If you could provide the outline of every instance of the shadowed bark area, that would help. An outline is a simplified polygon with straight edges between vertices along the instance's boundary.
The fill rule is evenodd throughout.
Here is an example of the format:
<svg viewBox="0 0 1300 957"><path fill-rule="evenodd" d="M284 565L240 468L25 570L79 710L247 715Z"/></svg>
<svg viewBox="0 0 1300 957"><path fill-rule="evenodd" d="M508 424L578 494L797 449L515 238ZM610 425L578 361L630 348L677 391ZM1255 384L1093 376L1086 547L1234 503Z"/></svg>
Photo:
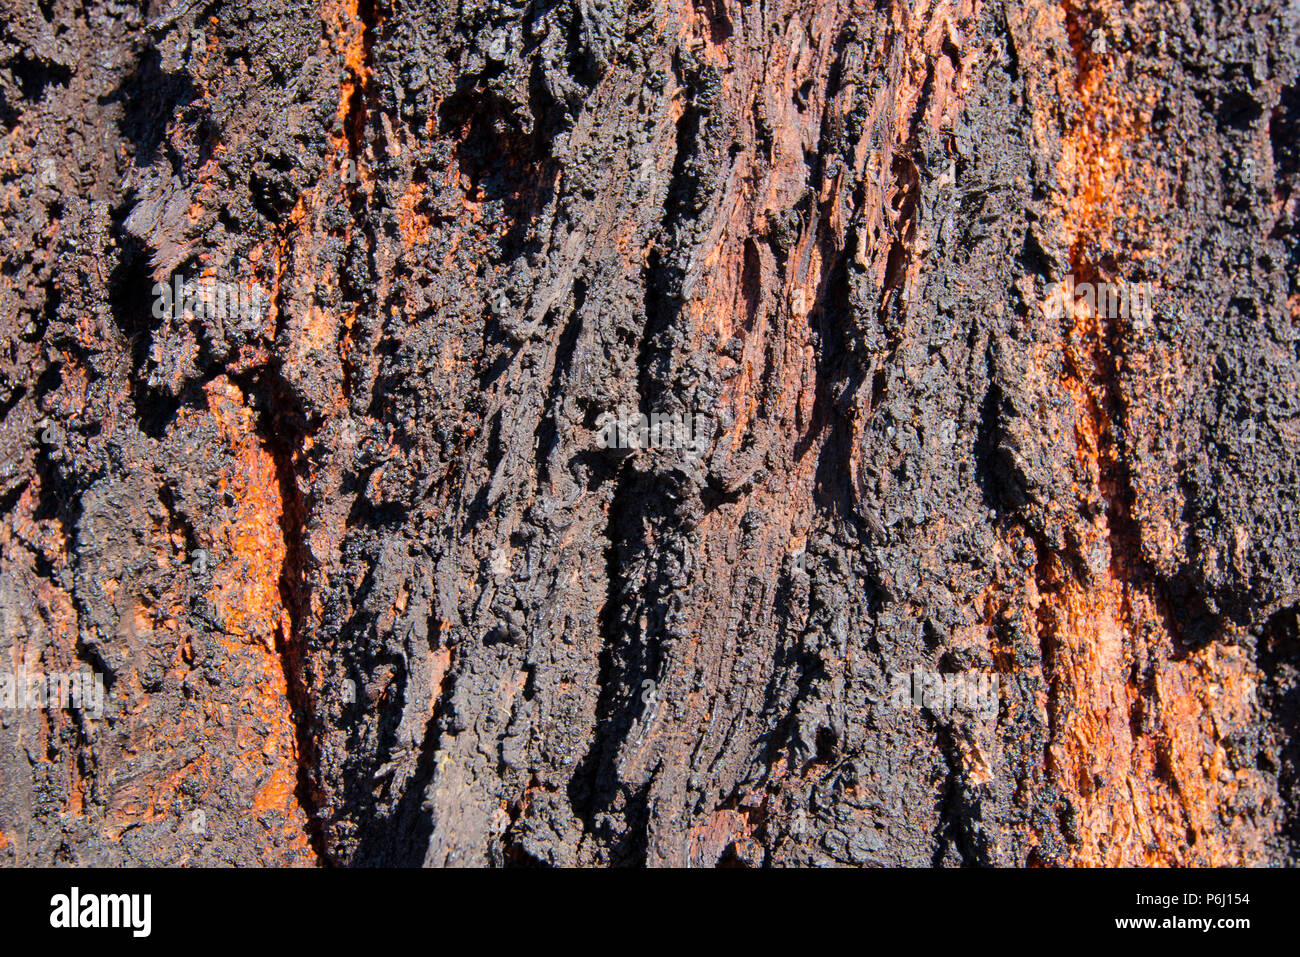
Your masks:
<svg viewBox="0 0 1300 957"><path fill-rule="evenodd" d="M1300 499L1300 8L1266 0L249 0L20 0L0 17L0 681L0 837L6 864L539 865L1279 865L1299 863ZM104 705L26 706L23 674L101 676Z"/></svg>

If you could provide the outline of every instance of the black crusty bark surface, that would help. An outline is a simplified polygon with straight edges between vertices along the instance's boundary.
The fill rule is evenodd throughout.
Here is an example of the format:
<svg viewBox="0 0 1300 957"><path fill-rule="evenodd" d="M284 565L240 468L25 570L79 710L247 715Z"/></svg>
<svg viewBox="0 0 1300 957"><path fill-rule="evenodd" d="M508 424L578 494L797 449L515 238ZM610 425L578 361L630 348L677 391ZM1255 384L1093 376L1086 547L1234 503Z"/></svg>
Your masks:
<svg viewBox="0 0 1300 957"><path fill-rule="evenodd" d="M1291 865L1300 855L1297 728L1300 687L1300 250L1300 7L1262 0L114 0L6 0L0 32L0 672L93 670L106 678L106 709L0 709L0 863L31 864L514 865ZM268 296L257 322L155 314L153 286L179 275L258 285ZM996 713L888 706L893 677L915 671L998 675ZM702 448L601 449L600 416L620 411L701 416ZM1050 286L1074 282L1151 285L1150 318L1045 310Z"/></svg>

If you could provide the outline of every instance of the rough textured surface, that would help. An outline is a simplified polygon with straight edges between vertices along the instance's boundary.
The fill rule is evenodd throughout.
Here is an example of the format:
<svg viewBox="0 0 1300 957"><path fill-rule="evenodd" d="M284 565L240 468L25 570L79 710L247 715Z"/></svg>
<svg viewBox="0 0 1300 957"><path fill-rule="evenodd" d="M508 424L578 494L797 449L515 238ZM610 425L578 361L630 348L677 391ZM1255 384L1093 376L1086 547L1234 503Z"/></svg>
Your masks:
<svg viewBox="0 0 1300 957"><path fill-rule="evenodd" d="M533 864L1288 864L1300 861L1300 511L1300 92L1300 7L1261 0L318 0L19 0L0 13L0 671L96 669L109 685L102 719L76 709L0 710L0 860L6 863ZM152 286L179 274L261 286L270 298L257 322L154 314ZM883 705L892 676L913 671L999 675L995 714ZM703 415L704 448L601 449L598 422L619 410ZM1051 283L1151 283L1151 318L1043 309Z"/></svg>

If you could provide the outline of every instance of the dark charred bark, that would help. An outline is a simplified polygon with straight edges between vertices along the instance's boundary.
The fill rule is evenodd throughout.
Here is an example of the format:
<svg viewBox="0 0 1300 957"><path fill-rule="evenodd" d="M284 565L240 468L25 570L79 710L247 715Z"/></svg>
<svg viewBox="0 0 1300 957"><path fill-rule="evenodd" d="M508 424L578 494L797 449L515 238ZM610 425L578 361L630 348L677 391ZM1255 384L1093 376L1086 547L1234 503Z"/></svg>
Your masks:
<svg viewBox="0 0 1300 957"><path fill-rule="evenodd" d="M1297 7L1282 2L966 0L328 0L22 1L0 13L0 517L0 673L91 673L105 680L105 706L0 707L0 860L12 864L997 865L1296 863L1300 489L1300 172ZM912 673L996 677L991 709L897 699L896 679ZM248 316L154 305L176 278L266 294ZM659 434L648 448L602 448L609 415L677 416L699 432ZM1150 312L1052 298L1067 279L1079 289L1150 290Z"/></svg>

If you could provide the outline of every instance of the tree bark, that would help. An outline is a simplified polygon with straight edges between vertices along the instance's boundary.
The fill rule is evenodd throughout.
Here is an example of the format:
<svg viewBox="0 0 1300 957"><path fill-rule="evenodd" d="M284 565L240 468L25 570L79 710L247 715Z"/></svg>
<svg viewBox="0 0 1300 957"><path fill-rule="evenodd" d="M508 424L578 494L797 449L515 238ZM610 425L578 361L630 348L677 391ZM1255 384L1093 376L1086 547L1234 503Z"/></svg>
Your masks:
<svg viewBox="0 0 1300 957"><path fill-rule="evenodd" d="M22 0L0 14L0 330L0 672L101 675L105 706L0 708L0 861L12 864L847 865L1297 864L1300 664L1300 258L1299 11L1295 3L1203 0L319 0ZM193 282L265 294L248 316L163 293ZM680 417L641 431L637 414ZM1122 307L1082 299L1117 289Z"/></svg>

